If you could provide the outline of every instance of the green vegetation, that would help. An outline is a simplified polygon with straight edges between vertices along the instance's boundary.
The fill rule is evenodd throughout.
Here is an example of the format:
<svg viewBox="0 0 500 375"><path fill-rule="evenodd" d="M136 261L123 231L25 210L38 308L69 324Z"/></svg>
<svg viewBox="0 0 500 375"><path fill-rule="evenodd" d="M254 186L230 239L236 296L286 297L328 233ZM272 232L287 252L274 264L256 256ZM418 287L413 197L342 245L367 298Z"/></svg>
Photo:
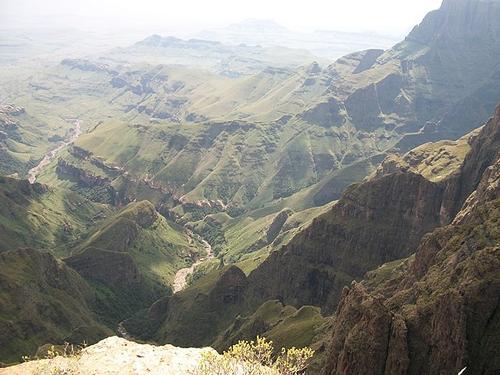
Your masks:
<svg viewBox="0 0 500 375"><path fill-rule="evenodd" d="M91 338L105 331L100 321L112 328L127 317L135 335L147 323L145 338L185 345L215 345L225 348L239 339L263 335L283 347L307 345L317 341L326 320L314 305L322 306L324 314L333 312L344 286L372 269L367 279L375 285L386 283L406 269L409 260L394 261L372 270L384 262L409 255L422 235L445 222L445 207L433 206L446 189L441 184L459 171L470 147L467 139L426 143L448 137L456 139L485 120L499 96L499 54L497 29L475 28L476 17L464 17L443 5L447 17L431 17L414 29L405 41L386 51L364 51L348 55L330 64L308 64L313 57L301 51L151 37L130 47L92 55L91 60L65 58L59 62L19 61L19 67L1 61L0 78L3 104L0 108L0 173L25 179L30 168L70 133L72 117L81 120L83 135L59 153L34 183L0 176L0 256L23 247L43 249L65 261L55 261L57 271L86 292L84 302L68 300L65 288L42 284L44 275L34 272L33 278L13 259L9 265L30 283L44 286L32 296L35 306L26 319L41 331L29 332L29 340L18 339L30 326L17 329L20 323L11 316L25 316L19 301L9 307L9 316L1 316L11 341L3 355L11 359L18 350L32 350L44 335L58 342L76 332L73 323L89 328ZM206 254L199 235L212 245L215 257L196 268L187 289L171 296L170 289L176 272ZM401 169L422 175L396 174L351 187L337 204L345 188L371 174L388 154L383 173ZM16 275L5 274L6 284L26 293ZM447 21L473 22L462 27L446 25ZM477 30L473 44L463 30ZM434 24L438 18L449 28L442 31ZM58 297L75 309L57 306ZM421 192L428 192L431 199L417 200ZM57 326L48 328L38 315ZM485 242L492 233L484 233L479 239ZM403 156L393 155L420 146ZM85 322L78 312L91 314ZM13 298L4 291L2 301Z"/></svg>
<svg viewBox="0 0 500 375"><path fill-rule="evenodd" d="M104 317L106 322L114 328L117 323L150 305L159 298L169 293L177 270L191 264L193 259L201 255L204 249L201 243L181 227L169 221L157 213L151 202L143 201L129 204L114 215L106 219L101 225L86 236L87 238L75 247L71 256L64 261L77 270L96 290L100 315Z"/></svg>
<svg viewBox="0 0 500 375"><path fill-rule="evenodd" d="M307 347L299 349L295 348L283 349L278 356L273 355L274 350L272 341L267 341L265 338L257 337L255 341L241 341L234 345L220 356L216 355L211 352L205 352L195 372L198 375L209 375L213 374L224 375L238 374L247 375L296 375L302 373L306 369L309 362L314 353L314 351Z"/></svg>
<svg viewBox="0 0 500 375"><path fill-rule="evenodd" d="M59 255L68 254L77 241L91 228L96 225L111 212L110 207L89 201L74 193L63 189L48 187L38 184L30 185L28 181L14 179L6 177L0 177L0 251L11 250L21 247L31 247L49 250Z"/></svg>
<svg viewBox="0 0 500 375"><path fill-rule="evenodd" d="M66 341L74 344L95 342L110 334L110 330L104 327L93 312L94 302L93 291L83 279L73 270L49 254L31 250L17 250L0 253L0 304L2 308L0 314L0 358L5 362L18 362L22 355L34 355L38 347L47 343L61 344Z"/></svg>
<svg viewBox="0 0 500 375"><path fill-rule="evenodd" d="M247 340L259 335L273 341L278 351L281 348L300 347L309 346L319 340L324 333L323 327L328 322L321 314L319 308L311 306L304 306L299 309L297 309L292 306L285 306L277 300L269 300L264 303L252 314L246 317L238 316L230 327L214 341L213 346L217 349L224 349L229 347L240 340Z"/></svg>
<svg viewBox="0 0 500 375"><path fill-rule="evenodd" d="M73 251L75 257L82 250L91 247L114 252L125 252L133 258L141 274L155 283L167 287L171 286L176 270L190 265L194 258L204 255L204 248L197 238L191 235L180 226L166 219L157 213L153 205L145 200L127 205L120 211L104 221L100 227L89 234L87 239L81 242Z"/></svg>

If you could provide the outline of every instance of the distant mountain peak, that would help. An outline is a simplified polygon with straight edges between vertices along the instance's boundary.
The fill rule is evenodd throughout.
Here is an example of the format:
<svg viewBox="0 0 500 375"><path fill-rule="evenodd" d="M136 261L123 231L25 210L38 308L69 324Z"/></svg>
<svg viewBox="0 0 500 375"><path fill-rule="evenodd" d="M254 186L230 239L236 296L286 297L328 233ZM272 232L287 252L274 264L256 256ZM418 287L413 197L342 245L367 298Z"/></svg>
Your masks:
<svg viewBox="0 0 500 375"><path fill-rule="evenodd" d="M220 42L194 38L192 39L186 40L171 36L163 36L156 34L154 34L134 44L138 46L163 47L176 47L191 46L214 45L220 45Z"/></svg>

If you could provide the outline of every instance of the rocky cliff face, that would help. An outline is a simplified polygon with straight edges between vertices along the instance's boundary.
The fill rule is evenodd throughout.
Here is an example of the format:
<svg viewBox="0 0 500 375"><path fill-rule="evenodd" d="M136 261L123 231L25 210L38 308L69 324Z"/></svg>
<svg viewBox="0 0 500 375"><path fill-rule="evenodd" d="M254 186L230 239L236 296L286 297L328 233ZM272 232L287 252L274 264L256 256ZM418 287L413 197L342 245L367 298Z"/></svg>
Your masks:
<svg viewBox="0 0 500 375"><path fill-rule="evenodd" d="M80 187L84 189L87 196L94 201L103 203L118 204L117 199L117 194L115 190L111 185L111 181L109 178L96 175L90 172L73 165L62 159L59 159L56 168L56 172L61 179L67 179L75 182Z"/></svg>
<svg viewBox="0 0 500 375"><path fill-rule="evenodd" d="M273 254L249 276L249 293L258 300L279 299L288 304L299 306L310 304L320 306L327 312L334 311L343 287L355 279L359 280L366 272L384 263L405 257L413 253L423 235L442 225L449 224L466 199L478 185L484 172L497 159L500 146L500 119L498 107L494 117L488 122L478 135L466 137L470 145L465 148L470 150L459 167L451 163L451 171L446 178L431 181L406 167L393 169L391 173L378 175L360 184L348 188L341 199L329 212L314 220L311 226L299 234L286 246ZM424 158L427 168L434 169L433 164L441 165L440 146L431 157ZM425 175L427 170L415 167L414 171L420 171Z"/></svg>
<svg viewBox="0 0 500 375"><path fill-rule="evenodd" d="M368 274L363 282L344 289L337 309L326 374L442 374L457 373L466 366L469 374L495 374L500 371L498 331L500 326L500 311L499 307L500 281L498 270L500 263L500 233L497 228L500 215L500 155L498 146L500 123L498 115L499 107L495 116L482 130L472 145L458 176L448 182L460 194L455 194L456 203L464 202L463 197L476 182L475 189L469 196L451 224L435 230L421 240L414 257L384 266Z"/></svg>
<svg viewBox="0 0 500 375"><path fill-rule="evenodd" d="M331 211L314 220L311 226L298 235L286 246L273 254L249 276L253 296L260 300L277 299L294 306L311 305L321 306L324 312L332 312L339 300L342 288L354 279L359 279L368 271L386 262L408 256L418 243L423 234L440 225L440 208L444 190L439 185L429 181L419 175L411 173L395 173L381 178L350 187L339 202Z"/></svg>
<svg viewBox="0 0 500 375"><path fill-rule="evenodd" d="M500 210L497 185L496 198L477 207L463 224L454 224L436 231L422 241L413 260L380 285L373 287L357 284L345 290L337 311L336 320L326 374L434 374L457 373L466 366L470 374L496 374L500 368L497 333L500 326L500 312L498 306L498 297L500 293L500 281L498 274L500 255L498 224Z"/></svg>
<svg viewBox="0 0 500 375"><path fill-rule="evenodd" d="M445 0L439 10L429 13L420 25L416 26L403 42L384 52L373 52L357 53L341 58L327 69L332 84L322 102L332 102L331 111L337 111L342 119L332 119L329 111L320 110L323 104L316 104L314 108L306 110L306 114L314 113L332 126L348 122L361 132L367 133L379 128L400 139L394 148L405 151L425 142L443 139L455 139L486 121L500 95L499 89L500 29L496 21L500 16L500 3L496 1L470 0Z"/></svg>
<svg viewBox="0 0 500 375"><path fill-rule="evenodd" d="M415 41L424 44L431 45L435 43L447 43L451 42L464 43L470 40L492 43L492 47L500 45L500 24L490 21L500 13L500 3L496 0L444 0L440 9L429 13L423 20L420 25L416 26L408 36L407 40Z"/></svg>
<svg viewBox="0 0 500 375"><path fill-rule="evenodd" d="M340 201L282 248L274 253L246 278L236 267L226 270L227 274L211 274L183 292L155 304L150 310L150 318L161 326L153 336L160 341L172 341L178 345L207 345L214 342L221 348L233 338L247 334L270 334L269 327L259 317L271 299L297 307L312 305L321 307L323 315L336 312L332 345L327 351L329 374L416 374L420 372L433 374L468 363L473 353L483 350L491 356L493 346L489 343L494 337L487 333L495 330L493 325L485 331L484 325L496 319L497 287L493 271L497 265L498 167L500 117L500 105L493 118L482 128L456 142L442 142L426 145L400 157L396 163L385 162L374 176L347 189ZM487 370L483 354L474 354ZM353 282L362 280L361 284L354 283L351 290L344 288ZM466 336L470 330L479 336ZM474 294L482 296L474 301ZM464 252L456 255L457 248ZM457 320L448 323L450 317Z"/></svg>

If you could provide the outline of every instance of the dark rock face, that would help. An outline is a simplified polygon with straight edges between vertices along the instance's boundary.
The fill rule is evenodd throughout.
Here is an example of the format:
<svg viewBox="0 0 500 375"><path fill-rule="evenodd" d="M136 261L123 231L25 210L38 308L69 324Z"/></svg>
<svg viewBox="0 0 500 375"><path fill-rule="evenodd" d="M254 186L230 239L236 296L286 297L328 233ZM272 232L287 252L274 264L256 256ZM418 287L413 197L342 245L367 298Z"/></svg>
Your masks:
<svg viewBox="0 0 500 375"><path fill-rule="evenodd" d="M209 297L211 304L215 307L219 307L222 305L237 304L243 302L243 295L248 283L246 276L238 267L232 266L221 275L212 291L210 292Z"/></svg>
<svg viewBox="0 0 500 375"><path fill-rule="evenodd" d="M357 128L364 130L372 130L381 126L387 126L388 124L383 122L381 118L383 114L397 113L402 116L407 116L411 113L412 109L410 101L401 91L406 84L402 75L393 73L387 76L378 82L357 90L348 97L345 102L346 109L352 121Z"/></svg>
<svg viewBox="0 0 500 375"><path fill-rule="evenodd" d="M357 90L348 97L345 102L345 106L348 113L353 122L361 129L373 129L382 124L381 120L379 118L381 111L378 101L375 83L368 86Z"/></svg>
<svg viewBox="0 0 500 375"><path fill-rule="evenodd" d="M338 310L326 374L434 374L457 373L466 366L470 374L496 374L500 370L498 329L500 325L500 313L498 305L500 290L498 271L500 264L500 238L496 227L500 213L498 188L495 200L484 204L470 215L468 224L452 225L436 231L422 242L417 251L415 260L386 282L368 291L359 284L344 292ZM399 318L401 327L407 327L391 333L389 343L381 332L387 332L387 320L394 322ZM366 357L365 347L370 353L374 353L373 348L379 348L385 355L371 358L364 368L356 366ZM360 306L371 306L373 299L378 300L380 310L384 311L380 319L374 319L374 307L363 311ZM393 371L388 371L393 365L393 358L404 359ZM359 329L373 322L376 327ZM486 235L488 240L481 239L482 235ZM356 340L357 346L349 340Z"/></svg>
<svg viewBox="0 0 500 375"><path fill-rule="evenodd" d="M374 65L377 59L384 51L379 49L372 49L361 52L360 57L359 64L358 64L353 72L353 74L357 74L369 69Z"/></svg>
<svg viewBox="0 0 500 375"><path fill-rule="evenodd" d="M110 82L113 87L116 88L122 88L128 85L127 81L122 78L118 77L113 77Z"/></svg>
<svg viewBox="0 0 500 375"><path fill-rule="evenodd" d="M441 9L429 13L424 19L420 25L416 26L406 39L425 44L430 44L438 42L445 38L453 40L460 39L461 43L464 40L485 40L498 43L500 42L500 25L496 22L489 22L500 13L500 2L493 0L444 0Z"/></svg>
<svg viewBox="0 0 500 375"><path fill-rule="evenodd" d="M440 186L427 180L420 175L399 173L350 187L336 206L328 213L314 220L311 226L299 234L286 246L273 254L249 276L252 291L262 300L277 299L294 306L311 305L321 306L324 311L329 312L333 311L340 297L342 288L353 280L361 278L365 272L385 262L408 256L418 243L423 234L440 225L440 208L443 191Z"/></svg>
<svg viewBox="0 0 500 375"><path fill-rule="evenodd" d="M62 159L58 159L57 172L60 174L64 174L68 175L77 180L79 184L88 187L102 186L109 185L111 180L94 175L84 170L74 166Z"/></svg>
<svg viewBox="0 0 500 375"><path fill-rule="evenodd" d="M101 64L92 62L88 60L82 59L65 59L61 61L61 65L69 67L72 69L76 69L84 71L95 72L104 72L112 74L117 74L116 72L111 70L106 64Z"/></svg>
<svg viewBox="0 0 500 375"><path fill-rule="evenodd" d="M497 105L494 116L488 122L480 133L473 141L471 147L471 152L466 156L460 176L460 189L454 214L458 211L465 200L476 188L482 177L485 171L489 166L493 165L500 152L500 105Z"/></svg>
<svg viewBox="0 0 500 375"><path fill-rule="evenodd" d="M354 283L350 290L346 289L343 292L341 302L338 307L336 317L336 322L344 322L338 325L331 345L329 357L330 361L325 373L340 375L363 374L369 375L386 374L405 374L408 368L409 360L407 355L406 324L401 317L392 313L384 304L384 299L380 296L371 296L361 284ZM372 336L378 340L365 340L367 333Z"/></svg>
<svg viewBox="0 0 500 375"><path fill-rule="evenodd" d="M498 66L500 59L500 27L497 21L500 16L500 2L488 0L446 0L439 10L429 13L420 25L416 26L404 41L387 51L374 50L362 51L345 56L329 66L324 77L332 83L318 107L305 110L302 117L318 112L329 113L325 106L329 99L333 99L330 112L340 115L341 121L329 122L337 124L350 123L358 130L372 132L379 128L386 128L394 138L401 138L395 148L405 151L424 143L441 139L456 139L485 122L500 96L500 74Z"/></svg>
<svg viewBox="0 0 500 375"><path fill-rule="evenodd" d="M289 209L285 209L277 214L274 218L273 221L269 227L267 231L266 236L267 243L272 243L280 233L284 225L288 219L293 213L293 211Z"/></svg>
<svg viewBox="0 0 500 375"><path fill-rule="evenodd" d="M301 116L304 120L317 125L325 127L340 126L344 123L344 118L340 114L341 107L339 102L333 98L330 98L327 102L318 104L313 108L303 113Z"/></svg>

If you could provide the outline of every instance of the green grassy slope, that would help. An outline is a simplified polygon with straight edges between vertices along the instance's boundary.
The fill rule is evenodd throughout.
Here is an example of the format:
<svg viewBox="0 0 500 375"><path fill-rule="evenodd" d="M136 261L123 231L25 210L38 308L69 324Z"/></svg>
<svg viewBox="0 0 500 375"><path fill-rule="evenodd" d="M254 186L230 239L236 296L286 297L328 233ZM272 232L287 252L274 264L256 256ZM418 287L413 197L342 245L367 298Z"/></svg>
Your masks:
<svg viewBox="0 0 500 375"><path fill-rule="evenodd" d="M98 227L90 232L85 240L81 241L73 250L71 255L63 260L87 280L97 292L98 304L98 311L104 318L107 324L113 327L120 321L147 307L160 297L170 294L175 273L178 269L188 266L200 255L205 255L203 246L197 239L193 238L181 227L169 221L157 213L153 205L148 200L129 204L115 214L108 218Z"/></svg>
<svg viewBox="0 0 500 375"><path fill-rule="evenodd" d="M321 320L318 310L303 305L320 306L323 314L333 314L344 295L343 289L354 281L366 278L366 285L383 285L391 292L401 284L393 280L415 259L411 254L422 243L429 249L421 254L419 262L432 270L433 247L448 246L448 242L428 241L430 231L438 232L447 230L435 228L450 222L465 201L465 207L455 220L463 220L479 203L480 199L493 199L492 208L494 216L487 218L488 232L475 232L482 242L492 246L498 233L492 230L496 219L498 184L498 150L500 115L500 107L494 117L476 134L456 142L441 142L422 146L401 157L402 164L390 169L392 158L388 158L374 176L348 188L340 200L296 235L282 248L273 252L262 263L255 259L263 255L258 251L236 264L243 269L238 271L234 266L215 270L197 280L185 291L152 307L149 316L154 317L157 329L151 336L161 342L171 342L186 345L190 342L207 346L211 341L222 348L243 337L248 338L257 334L266 334L277 342L290 343L314 342L322 348L318 361L326 360L323 342L328 339L320 331L333 322ZM248 217L246 226L252 234L249 238L273 238L279 223L286 223L295 214L284 210L266 224L267 230L251 228L253 224ZM212 215L222 226L232 221L224 215ZM235 238L245 238L246 233L242 229L239 236L235 230ZM245 275L244 268L252 269L252 262L257 264L249 274ZM393 298L411 298L411 295L397 295ZM476 192L466 201L467 196L477 187ZM474 220L480 220L480 210ZM459 236L453 246L460 243ZM297 309L296 316L289 314ZM283 307L285 303L294 307ZM408 171L405 162L411 166ZM219 305L213 301L222 300Z"/></svg>
<svg viewBox="0 0 500 375"><path fill-rule="evenodd" d="M27 246L49 250L59 255L68 254L71 248L90 228L98 223L112 211L106 206L89 201L74 193L56 188L49 188L38 183L31 185L25 180L19 180L0 176L0 251L14 249Z"/></svg>
<svg viewBox="0 0 500 375"><path fill-rule="evenodd" d="M22 177L26 176L28 170L43 158L44 154L57 146L58 142L65 137L66 129L70 127L61 119L49 121L35 111L29 112L23 107L11 104L2 104L0 107L0 174L5 175L17 174Z"/></svg>
<svg viewBox="0 0 500 375"><path fill-rule="evenodd" d="M66 341L80 345L83 341L91 344L112 333L99 322L92 310L95 302L94 293L87 283L74 271L48 253L27 249L4 252L0 254L0 321L0 361L7 363L20 361L22 355L34 355L38 347L46 343L61 344Z"/></svg>
<svg viewBox="0 0 500 375"><path fill-rule="evenodd" d="M166 287L171 286L176 270L190 265L193 259L204 254L202 245L196 238L192 238L183 228L159 215L152 204L148 200L129 204L116 214L104 221L100 227L93 232L72 251L75 256L82 250L91 247L114 252L125 252L131 255L142 274L156 283Z"/></svg>
<svg viewBox="0 0 500 375"><path fill-rule="evenodd" d="M322 316L318 308L310 306L305 306L299 309L289 306L284 306L278 301L274 300L270 300L261 305L254 313L246 317L237 317L232 325L214 341L213 346L219 350L224 350L241 340L251 340L258 336L263 336L274 342L274 348L278 351L282 348L299 347L309 346L321 337L323 325L327 324L327 320Z"/></svg>

